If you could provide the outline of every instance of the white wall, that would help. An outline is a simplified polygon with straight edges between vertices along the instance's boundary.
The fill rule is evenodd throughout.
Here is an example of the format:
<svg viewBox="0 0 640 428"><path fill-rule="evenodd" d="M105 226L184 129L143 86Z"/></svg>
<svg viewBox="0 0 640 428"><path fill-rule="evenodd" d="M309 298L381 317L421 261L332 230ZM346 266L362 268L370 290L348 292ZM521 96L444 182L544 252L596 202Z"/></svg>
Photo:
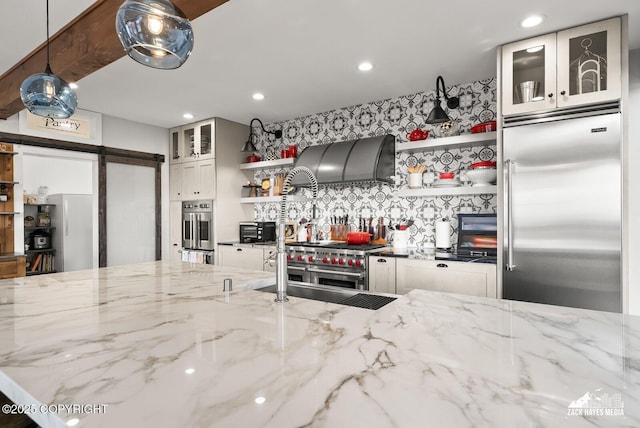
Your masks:
<svg viewBox="0 0 640 428"><path fill-rule="evenodd" d="M93 162L97 162L97 155L83 153L78 157L76 153L62 150L44 149L36 147L25 146L21 149L23 157L23 170L21 182L27 193L36 194L40 186L48 186L48 194L60 193L83 194L93 194L94 190L93 167Z"/></svg>
<svg viewBox="0 0 640 428"><path fill-rule="evenodd" d="M628 118L629 146L628 150L629 182L628 203L629 215L629 250L628 254L629 266L629 314L640 315L640 120L640 64L640 49L630 51L629 60L629 99Z"/></svg>
<svg viewBox="0 0 640 428"><path fill-rule="evenodd" d="M17 113L6 120L0 120L0 132L12 133L16 134L19 133L19 118Z"/></svg>

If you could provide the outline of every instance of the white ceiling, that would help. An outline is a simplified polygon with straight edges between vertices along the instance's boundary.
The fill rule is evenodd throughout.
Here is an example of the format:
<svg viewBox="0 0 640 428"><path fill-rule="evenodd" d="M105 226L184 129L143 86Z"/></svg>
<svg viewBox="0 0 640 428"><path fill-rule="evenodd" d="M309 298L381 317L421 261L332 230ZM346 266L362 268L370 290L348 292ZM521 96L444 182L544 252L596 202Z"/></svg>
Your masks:
<svg viewBox="0 0 640 428"><path fill-rule="evenodd" d="M625 13L629 14L630 49L640 48L640 0L546 0L526 1L486 0L482 3L462 0L434 1L416 0L231 0L194 21L195 48L187 63L177 70L164 71L147 68L125 57L81 80L77 91L80 108L157 126L170 127L211 117L221 117L244 123L256 116L268 123L425 90L434 90L437 75L442 75L448 85L496 76L495 47L501 44ZM0 29L0 73L4 72L45 40L45 0L3 0L3 24ZM90 0L49 0L52 34L94 2ZM520 20L533 13L546 15L546 21L532 29L519 28ZM358 72L357 65L364 60L372 62L376 68L367 73ZM250 96L258 90L267 97L258 103ZM182 118L183 112L192 112L196 118L188 120Z"/></svg>

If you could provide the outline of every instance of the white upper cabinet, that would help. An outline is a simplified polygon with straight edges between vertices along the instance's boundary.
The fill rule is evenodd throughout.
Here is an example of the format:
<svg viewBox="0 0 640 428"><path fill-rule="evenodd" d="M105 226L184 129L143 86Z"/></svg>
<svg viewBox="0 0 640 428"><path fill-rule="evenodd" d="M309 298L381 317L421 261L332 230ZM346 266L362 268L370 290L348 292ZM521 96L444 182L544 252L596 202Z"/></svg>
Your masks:
<svg viewBox="0 0 640 428"><path fill-rule="evenodd" d="M502 115L520 114L562 107L603 102L620 98L620 78L621 22L618 17L502 46Z"/></svg>
<svg viewBox="0 0 640 428"><path fill-rule="evenodd" d="M558 32L557 56L558 60L557 87L557 103L559 107L601 102L620 98L621 92L621 25L619 17L608 20Z"/></svg>
<svg viewBox="0 0 640 428"><path fill-rule="evenodd" d="M215 121L211 120L185 126L181 128L182 134L180 138L182 145L182 157L183 161L210 159L214 158L215 154L213 141Z"/></svg>
<svg viewBox="0 0 640 428"><path fill-rule="evenodd" d="M555 99L556 85L556 34L552 34L518 42L503 46L502 67L502 91L503 115L519 114L556 107Z"/></svg>
<svg viewBox="0 0 640 428"><path fill-rule="evenodd" d="M169 133L170 137L170 147L169 160L170 164L175 164L183 162L183 156L182 149L183 151L182 136L182 129L179 127L177 128L170 129Z"/></svg>

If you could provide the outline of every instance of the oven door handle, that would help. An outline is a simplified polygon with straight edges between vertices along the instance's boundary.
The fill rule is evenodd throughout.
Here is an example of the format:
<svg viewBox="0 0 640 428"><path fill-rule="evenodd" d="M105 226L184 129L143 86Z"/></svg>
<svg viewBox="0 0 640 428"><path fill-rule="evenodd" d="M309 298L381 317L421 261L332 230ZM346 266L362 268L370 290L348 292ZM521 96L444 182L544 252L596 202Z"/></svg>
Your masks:
<svg viewBox="0 0 640 428"><path fill-rule="evenodd" d="M364 277L364 273L358 273L348 272L336 271L321 269L310 267L309 272L325 274L338 275L339 275L362 278Z"/></svg>
<svg viewBox="0 0 640 428"><path fill-rule="evenodd" d="M295 266L287 265L287 269L289 270L293 270L304 271L307 269L304 267L299 267Z"/></svg>
<svg viewBox="0 0 640 428"><path fill-rule="evenodd" d="M201 236L202 233L201 228L201 214L196 212L195 217L195 225L196 225L195 229L197 232L197 239L196 244L197 248L202 249Z"/></svg>
<svg viewBox="0 0 640 428"><path fill-rule="evenodd" d="M189 214L191 225L191 235L190 246L193 250L197 248L196 233L195 215L194 212Z"/></svg>

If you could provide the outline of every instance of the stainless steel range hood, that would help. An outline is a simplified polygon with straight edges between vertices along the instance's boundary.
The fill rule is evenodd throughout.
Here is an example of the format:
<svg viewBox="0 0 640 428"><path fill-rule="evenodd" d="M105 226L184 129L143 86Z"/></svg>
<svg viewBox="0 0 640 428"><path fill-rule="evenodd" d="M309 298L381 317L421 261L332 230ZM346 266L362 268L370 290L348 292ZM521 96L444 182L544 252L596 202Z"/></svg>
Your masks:
<svg viewBox="0 0 640 428"><path fill-rule="evenodd" d="M311 146L301 152L294 166L304 166L310 169L317 178L318 184L325 185L348 183L371 182L393 182L392 178L395 174L395 137L391 135L385 135L335 143ZM293 177L292 186L308 186L307 180L302 177Z"/></svg>

